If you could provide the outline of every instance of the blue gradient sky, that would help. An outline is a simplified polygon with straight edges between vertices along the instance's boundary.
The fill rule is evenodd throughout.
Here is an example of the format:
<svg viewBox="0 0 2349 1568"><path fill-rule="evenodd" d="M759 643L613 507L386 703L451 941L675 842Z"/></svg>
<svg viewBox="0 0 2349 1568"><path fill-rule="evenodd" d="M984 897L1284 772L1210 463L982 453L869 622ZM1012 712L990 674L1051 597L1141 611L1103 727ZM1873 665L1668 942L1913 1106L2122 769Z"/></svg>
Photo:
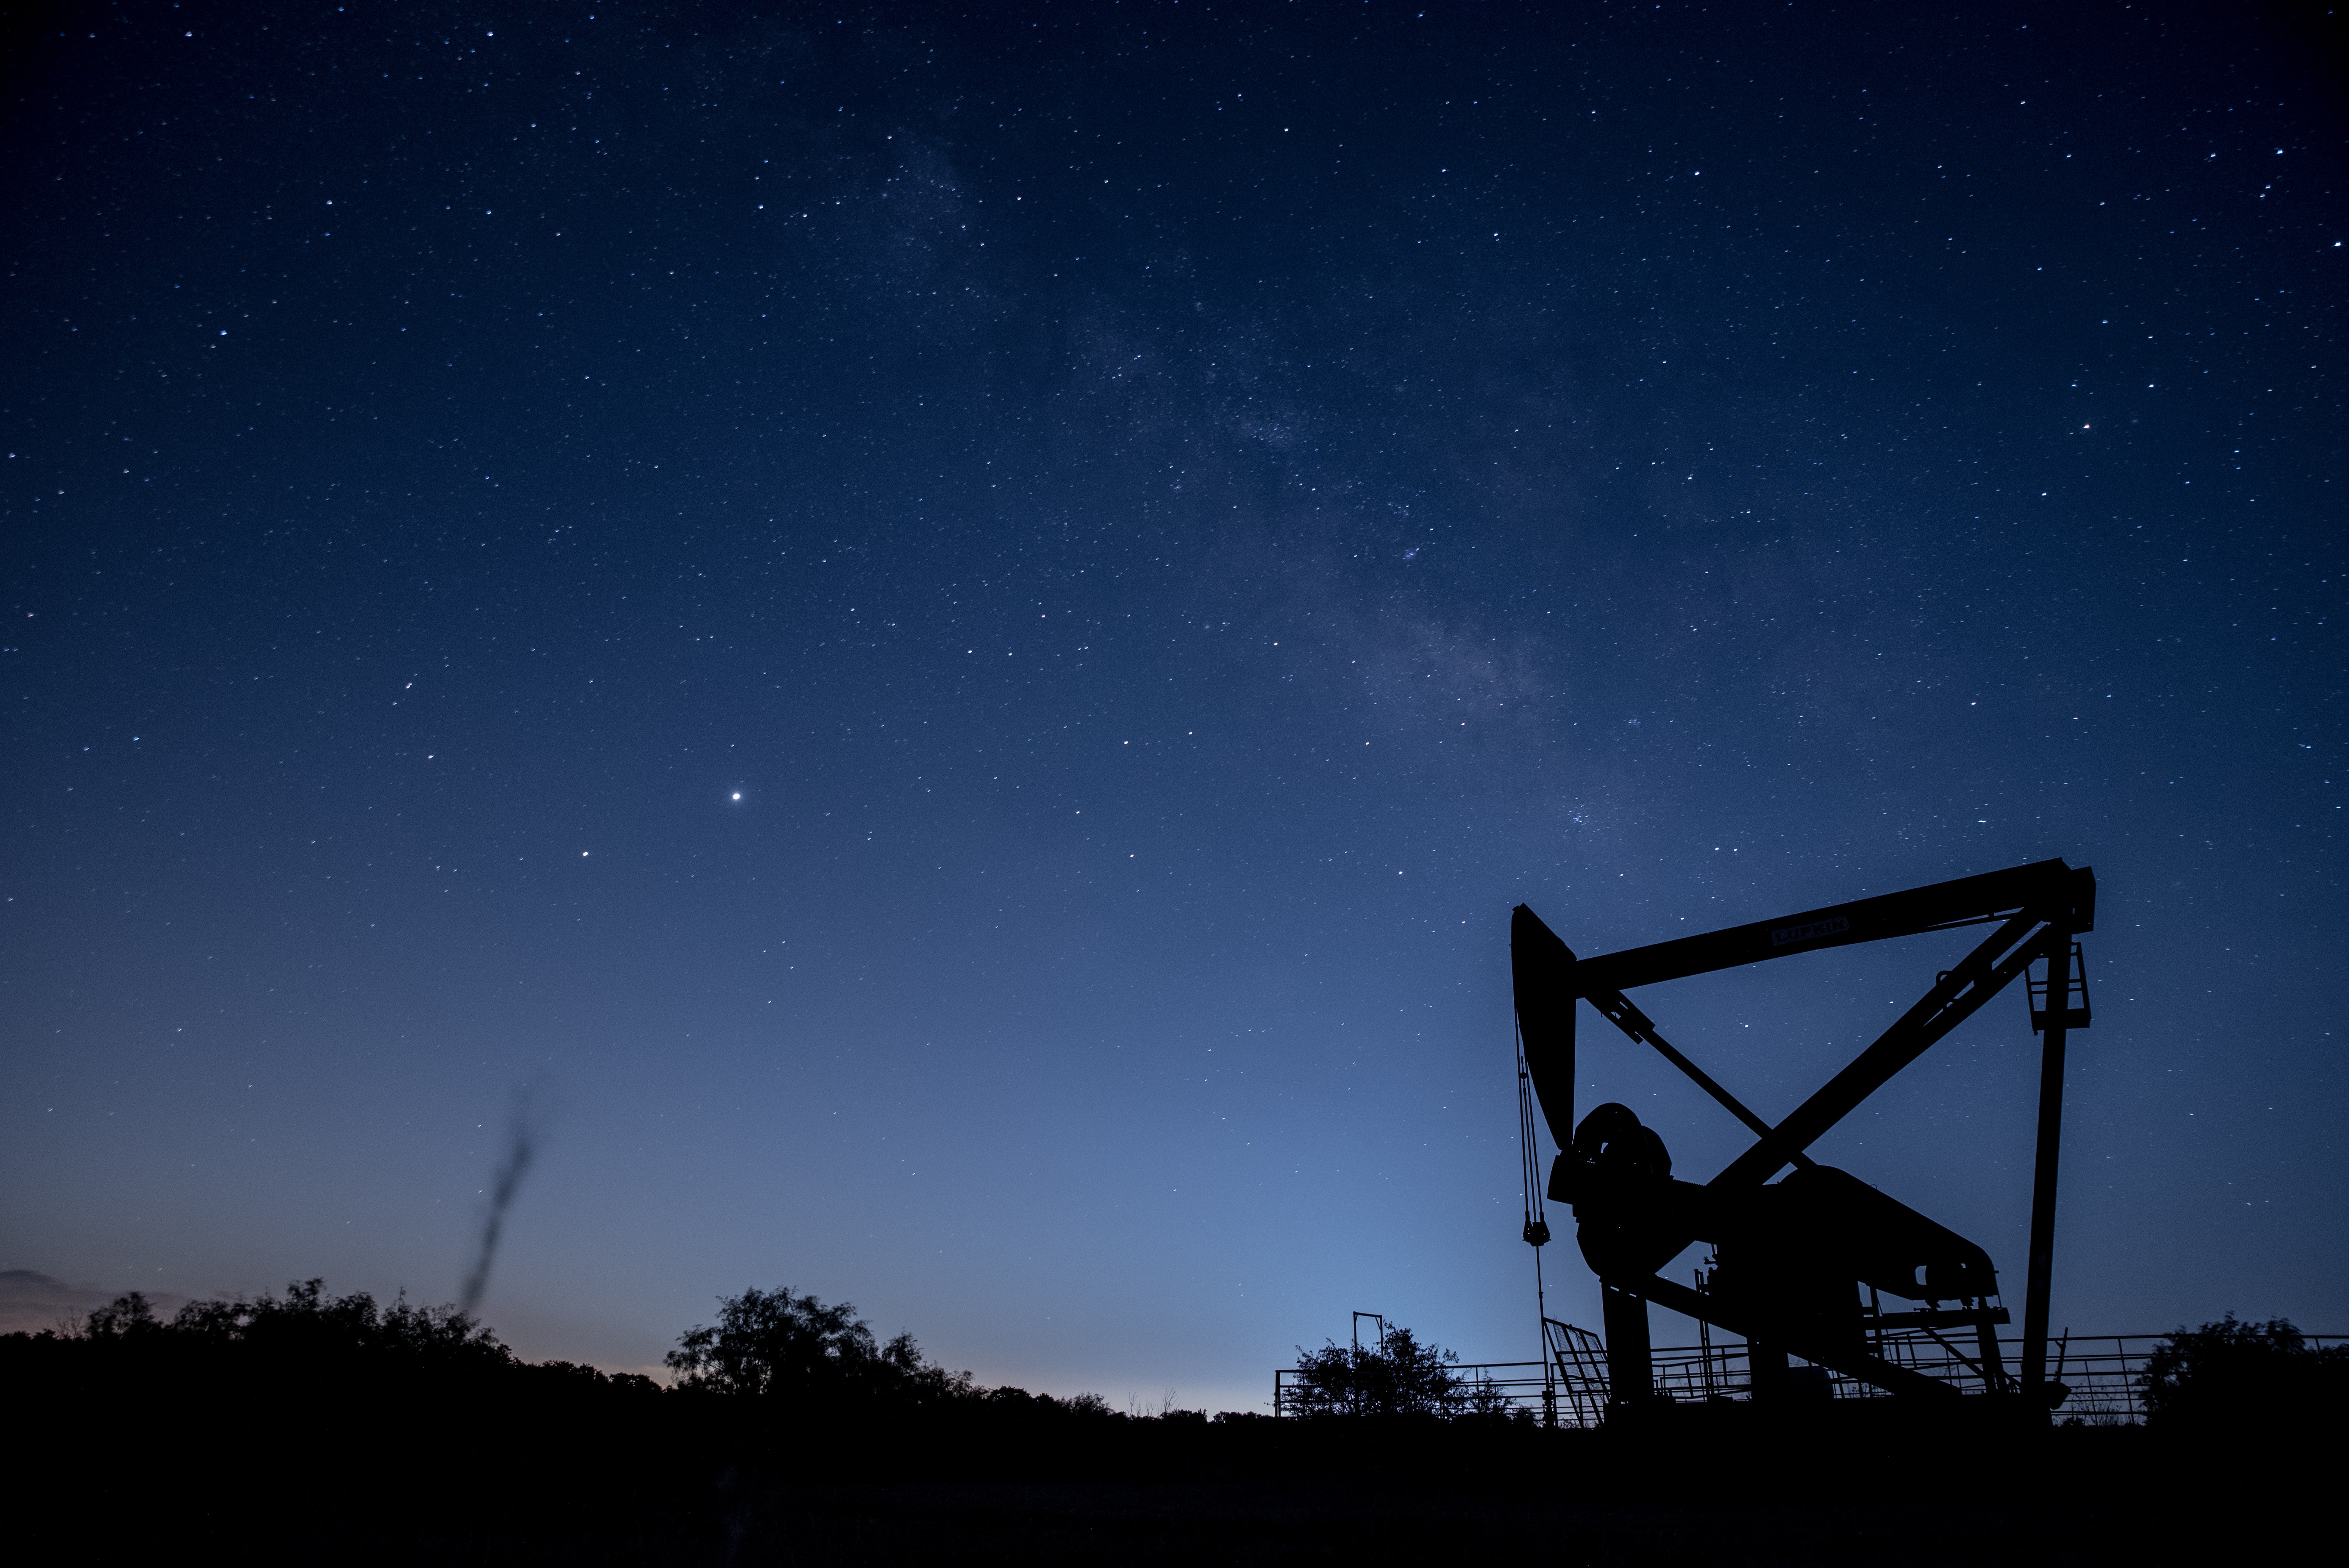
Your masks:
<svg viewBox="0 0 2349 1568"><path fill-rule="evenodd" d="M2293 26L2166 7L1972 8L1929 24L1871 9L1163 5L829 10L120 6L71 11L11 67L5 389L5 840L0 872L0 1266L196 1295L285 1283L454 1297L512 1103L529 1093L544 1130L482 1311L523 1353L639 1367L749 1284L842 1296L984 1381L1243 1408L1293 1352L1380 1310L1479 1360L1536 1354L1529 1251L1520 1243L1506 931L1521 900L1585 954L2054 855L2098 872L2095 1028L2074 1044L2054 1321L2112 1333L2239 1313L2349 1325L2340 995L2342 102ZM2018 997L2002 1000L1876 1097L1817 1151L1986 1245L2019 1298L2035 1056ZM1963 932L1639 993L1665 1032L1765 1116L1788 1110L1966 947ZM1744 1144L1726 1115L1585 1016L1584 1095L1630 1102L1700 1180ZM1595 1325L1595 1287L1568 1241L1548 1250L1553 1314Z"/></svg>

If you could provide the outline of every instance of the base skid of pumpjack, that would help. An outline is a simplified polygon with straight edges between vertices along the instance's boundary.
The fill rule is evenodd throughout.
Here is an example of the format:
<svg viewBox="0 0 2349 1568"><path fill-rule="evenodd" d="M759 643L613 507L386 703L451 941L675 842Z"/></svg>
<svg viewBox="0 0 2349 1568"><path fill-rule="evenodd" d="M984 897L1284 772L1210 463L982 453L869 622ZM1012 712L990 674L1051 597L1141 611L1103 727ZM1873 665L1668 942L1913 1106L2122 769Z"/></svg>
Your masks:
<svg viewBox="0 0 2349 1568"><path fill-rule="evenodd" d="M1834 1398L1796 1395L1776 1399L1648 1400L1609 1403L1601 1429L1622 1438L1656 1440L1778 1443L1786 1440L1854 1442L1999 1439L2020 1431L2046 1430L2052 1424L2050 1412L2014 1395L1982 1395L1927 1402L1897 1398Z"/></svg>

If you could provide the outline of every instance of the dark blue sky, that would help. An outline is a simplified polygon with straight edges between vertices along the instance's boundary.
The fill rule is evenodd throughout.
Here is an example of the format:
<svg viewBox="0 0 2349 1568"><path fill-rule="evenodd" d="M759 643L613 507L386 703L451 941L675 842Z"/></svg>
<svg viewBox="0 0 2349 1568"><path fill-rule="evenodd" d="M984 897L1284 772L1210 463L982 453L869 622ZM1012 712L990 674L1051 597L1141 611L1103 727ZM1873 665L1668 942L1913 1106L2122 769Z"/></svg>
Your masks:
<svg viewBox="0 0 2349 1568"><path fill-rule="evenodd" d="M191 1295L325 1274L332 1287L454 1296L513 1096L533 1094L545 1133L482 1310L524 1353L640 1367L748 1284L842 1295L986 1381L1240 1407L1356 1307L1386 1311L1476 1360L1537 1353L1516 1177L1506 932L1519 900L1586 954L2054 855L2097 869L2094 1028L2073 1046L2055 1326L2152 1331L2227 1312L2349 1324L2344 1161L2340 332L2344 113L2320 29L2213 7L1552 6L1174 4L823 9L121 5L64 9L9 65L0 526L7 593L0 1266ZM2019 1303L2035 1054L2016 997L1965 1026L1816 1150L1985 1244ZM1674 1039L1765 1116L1787 1111L1966 947L1965 934L1722 975L1636 996ZM1587 1027L1584 1095L1632 1102L1701 1180L1744 1134L1666 1068ZM1595 1325L1595 1287L1569 1244L1549 1250L1553 1312Z"/></svg>

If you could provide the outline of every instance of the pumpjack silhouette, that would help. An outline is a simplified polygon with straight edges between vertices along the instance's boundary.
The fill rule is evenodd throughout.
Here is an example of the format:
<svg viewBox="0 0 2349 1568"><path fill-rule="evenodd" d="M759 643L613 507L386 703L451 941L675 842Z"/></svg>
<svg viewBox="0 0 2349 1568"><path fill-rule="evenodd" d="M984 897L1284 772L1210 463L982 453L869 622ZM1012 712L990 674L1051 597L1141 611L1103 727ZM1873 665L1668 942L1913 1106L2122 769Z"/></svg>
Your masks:
<svg viewBox="0 0 2349 1568"><path fill-rule="evenodd" d="M2094 929L2094 872L2053 860L1599 956L1580 959L1526 905L1513 912L1511 963L1524 1072L1557 1149L1546 1195L1573 1206L1581 1253L1600 1281L1611 1419L1656 1402L1647 1309L1656 1304L1745 1338L1753 1398L1764 1402L1790 1393L1789 1355L1907 1400L1957 1398L1957 1386L1873 1354L1870 1330L1972 1328L1982 1388L2043 1412L2065 1396L2047 1374L2047 1321L2066 1032L2091 1023L2078 934ZM1984 1249L1847 1172L1813 1161L1805 1150L1868 1097L2020 976L2025 980L2031 1024L2043 1044L2022 1352L2018 1367L2005 1367L1995 1329L2010 1320ZM1997 928L1858 1057L1775 1126L1764 1121L1666 1039L1626 990L1782 957L1975 924ZM1625 1035L1657 1050L1757 1136L1754 1143L1704 1183L1674 1179L1664 1140L1623 1104L1602 1104L1574 1122L1577 1001L1586 1001ZM1695 1286L1666 1280L1658 1272L1694 1242L1711 1243L1717 1262ZM1548 1238L1546 1222L1529 1217L1526 1238L1538 1247ZM1909 1310L1881 1311L1885 1295L1921 1304ZM1864 1315L1859 1287L1870 1287L1879 1309Z"/></svg>

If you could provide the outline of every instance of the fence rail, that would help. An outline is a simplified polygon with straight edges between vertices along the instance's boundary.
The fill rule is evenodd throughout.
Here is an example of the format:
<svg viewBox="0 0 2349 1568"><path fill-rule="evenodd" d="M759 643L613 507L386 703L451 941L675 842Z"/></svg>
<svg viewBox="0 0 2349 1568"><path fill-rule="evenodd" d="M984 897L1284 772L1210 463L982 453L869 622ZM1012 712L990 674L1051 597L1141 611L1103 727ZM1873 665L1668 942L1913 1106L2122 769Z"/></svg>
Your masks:
<svg viewBox="0 0 2349 1568"><path fill-rule="evenodd" d="M1549 1360L1463 1365L1454 1368L1463 1408L1527 1411L1548 1425L1593 1428L1600 1424L1609 1394L1602 1345L1592 1332L1553 1322L1547 1331ZM2070 1391L2054 1414L2058 1421L2075 1418L2089 1425L2134 1425L2144 1420L2142 1377L2155 1350L2171 1335L2062 1336L2049 1346L2054 1378ZM1681 1404L1751 1398L1751 1381L1744 1344L1733 1341L1654 1349L1655 1395ZM1884 1358L1973 1394L1984 1391L1984 1370L1975 1360L1971 1338L1959 1349L1923 1331L1883 1334L1872 1347ZM1826 1368L1794 1363L1791 1394L1820 1398L1885 1398L1883 1391ZM1304 1374L1298 1368L1276 1371L1273 1414L1287 1417L1301 1412ZM2018 1336L1997 1341L2008 1377L2020 1363L2022 1341ZM2311 1348L2349 1344L2349 1336L2303 1336Z"/></svg>

